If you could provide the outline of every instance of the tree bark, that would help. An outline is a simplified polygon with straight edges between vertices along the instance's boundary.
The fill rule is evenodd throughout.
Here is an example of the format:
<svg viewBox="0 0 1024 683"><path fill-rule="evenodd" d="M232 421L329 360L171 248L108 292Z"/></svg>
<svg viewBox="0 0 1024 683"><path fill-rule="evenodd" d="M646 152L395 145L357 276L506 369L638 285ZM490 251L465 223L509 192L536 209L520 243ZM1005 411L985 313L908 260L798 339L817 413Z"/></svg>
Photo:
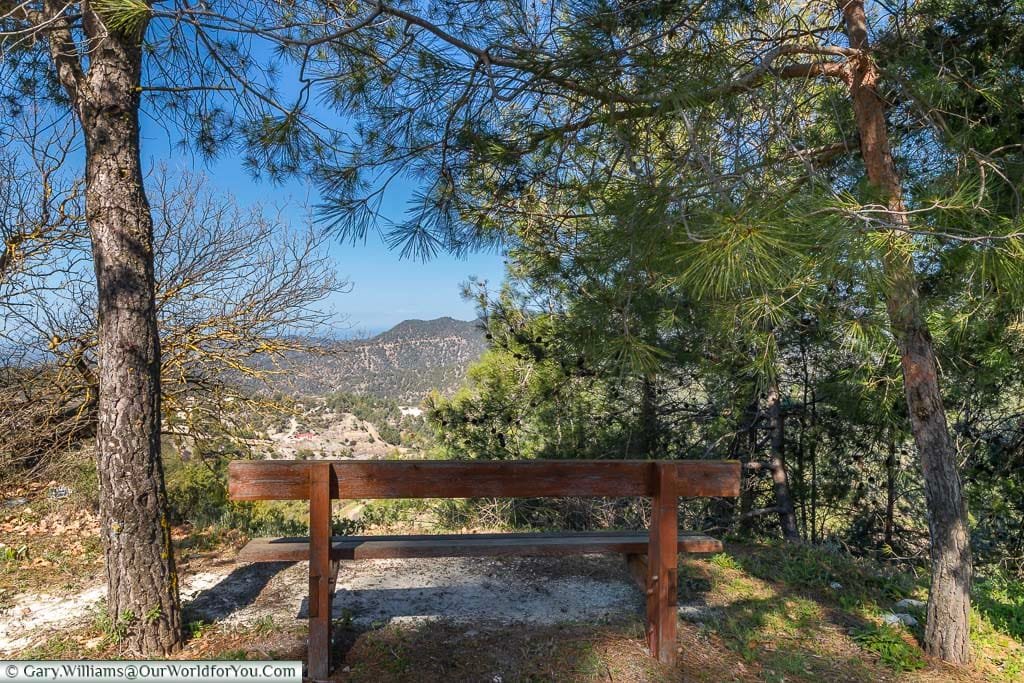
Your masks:
<svg viewBox="0 0 1024 683"><path fill-rule="evenodd" d="M86 154L86 221L90 230L98 294L98 382L97 461L102 542L105 554L108 591L108 615L125 636L124 645L131 652L166 655L181 646L181 624L179 596L160 453L160 351L156 313L152 216L143 185L138 119L142 54L140 35L125 35L105 28L96 13L83 4L83 26L90 48L87 74L81 74L71 95L82 125Z"/></svg>
<svg viewBox="0 0 1024 683"><path fill-rule="evenodd" d="M799 519L802 538L810 538L812 534L808 530L806 470L806 452L805 448L807 432L809 373L806 344L802 333L800 341L802 368L802 409L800 415L797 450L796 485L796 495L799 506Z"/></svg>
<svg viewBox="0 0 1024 683"><path fill-rule="evenodd" d="M785 417L782 410L780 393L777 381L773 380L768 387L767 398L767 409L770 430L771 470L775 500L779 513L780 528L784 539L791 542L801 541L797 523L793 500L790 489L785 457Z"/></svg>
<svg viewBox="0 0 1024 683"><path fill-rule="evenodd" d="M641 379L641 399L639 453L640 457L653 458L659 458L664 455L660 452L661 440L659 411L656 378L653 374L645 374Z"/></svg>
<svg viewBox="0 0 1024 683"><path fill-rule="evenodd" d="M938 382L938 366L932 339L921 308L911 238L906 229L909 225L902 194L902 186L891 155L884 104L877 91L878 70L866 51L870 48L863 0L839 0L850 46L863 52L848 63L848 81L868 180L887 205L891 244L883 263L887 289L886 302L892 332L899 349L911 428L918 451L925 485L931 543L931 583L923 645L930 654L950 663L965 664L969 661L969 595L972 572L966 506Z"/></svg>
<svg viewBox="0 0 1024 683"><path fill-rule="evenodd" d="M810 538L812 543L818 543L818 517L817 512L818 504L817 442L815 438L818 432L816 389L811 388L810 427L811 435L809 441L809 456L811 473L810 494Z"/></svg>
<svg viewBox="0 0 1024 683"><path fill-rule="evenodd" d="M755 387L752 399L744 408L742 423L740 427L742 435L746 437L746 448L738 453L743 466L741 473L741 487L739 504L740 522L740 532L748 536L753 534L754 526L754 516L749 514L753 508L757 490L758 477L749 470L748 466L754 458L757 451L760 396Z"/></svg>
<svg viewBox="0 0 1024 683"><path fill-rule="evenodd" d="M891 550L893 542L895 505L896 501L896 479L897 463L895 435L889 434L889 449L886 461L886 505L884 521L883 542Z"/></svg>

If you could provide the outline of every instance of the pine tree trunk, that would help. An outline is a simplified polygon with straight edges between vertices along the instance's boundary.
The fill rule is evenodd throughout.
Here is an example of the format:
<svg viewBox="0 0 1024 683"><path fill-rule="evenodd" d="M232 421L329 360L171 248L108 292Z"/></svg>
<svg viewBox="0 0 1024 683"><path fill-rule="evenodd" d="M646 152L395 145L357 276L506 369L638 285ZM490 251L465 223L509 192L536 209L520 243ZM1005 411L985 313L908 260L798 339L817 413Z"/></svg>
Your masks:
<svg viewBox="0 0 1024 683"><path fill-rule="evenodd" d="M809 372L806 348L801 336L802 381L802 404L800 416L797 451L797 459L795 495L798 502L800 530L802 538L810 538L811 534L808 528L807 501L806 460L807 427L808 415Z"/></svg>
<svg viewBox="0 0 1024 683"><path fill-rule="evenodd" d="M938 382L936 357L929 332L919 313L909 317L916 322L907 323L903 295L910 296L916 310L916 290L912 294L897 288L898 295L890 296L887 303L900 350L906 396L912 430L921 461L929 520L932 572L924 644L928 653L950 663L965 664L969 662L969 620L972 567L966 506L952 442L949 435Z"/></svg>
<svg viewBox="0 0 1024 683"><path fill-rule="evenodd" d="M875 87L879 72L868 54L851 59L848 79L868 180L887 204L893 243L883 263L887 289L886 300L891 329L899 348L910 424L921 462L929 520L932 574L924 641L925 649L932 655L950 663L965 664L969 661L969 633L970 589L972 569L965 501L938 383L938 366L932 339L921 308L909 234L905 231L909 223L902 197L902 186L892 159L882 100ZM850 46L866 52L869 46L864 0L840 0Z"/></svg>
<svg viewBox="0 0 1024 683"><path fill-rule="evenodd" d="M138 37L120 36L103 29L96 15L87 9L84 17L86 33L91 42L89 73L78 93L77 106L86 143L86 219L91 235L98 294L98 385L97 460L102 540L106 559L109 615L126 636L125 645L132 652L162 655L177 650L181 641L180 606L160 452L160 353L155 302L153 227L141 171L138 115L141 56Z"/></svg>
<svg viewBox="0 0 1024 683"><path fill-rule="evenodd" d="M660 424L656 380L655 375L643 375L641 382L641 401L639 455L646 458L661 458L664 454L660 452L661 439L660 432Z"/></svg>
<svg viewBox="0 0 1024 683"><path fill-rule="evenodd" d="M800 535L797 526L795 510L789 484L785 458L785 417L782 410L780 393L777 382L772 381L767 391L767 409L769 421L771 458L770 463L776 507L779 509L780 528L784 539L788 541L800 541Z"/></svg>
<svg viewBox="0 0 1024 683"><path fill-rule="evenodd" d="M760 398L755 389L752 400L745 406L743 414L743 421L740 427L742 435L746 437L745 448L740 451L740 459L743 464L739 505L740 519L740 532L748 537L754 533L754 517L750 514L753 510L757 489L758 476L751 473L747 466L753 459L757 451L757 437L760 414L759 406Z"/></svg>
<svg viewBox="0 0 1024 683"><path fill-rule="evenodd" d="M811 543L818 543L818 475L817 444L816 437L819 433L818 426L816 389L811 388L810 409L808 449L810 468L810 518L809 522L810 530L809 536Z"/></svg>
<svg viewBox="0 0 1024 683"><path fill-rule="evenodd" d="M884 521L883 542L891 550L893 543L895 506L896 500L896 478L897 462L895 436L890 433L889 440L889 450L886 462L886 505Z"/></svg>

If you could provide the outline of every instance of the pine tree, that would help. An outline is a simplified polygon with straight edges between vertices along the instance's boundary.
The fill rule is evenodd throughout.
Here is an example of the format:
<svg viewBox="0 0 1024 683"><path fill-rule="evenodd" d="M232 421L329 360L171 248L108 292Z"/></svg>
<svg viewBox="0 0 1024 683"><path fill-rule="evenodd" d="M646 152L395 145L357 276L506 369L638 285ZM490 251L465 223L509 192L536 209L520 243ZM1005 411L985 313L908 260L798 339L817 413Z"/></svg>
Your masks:
<svg viewBox="0 0 1024 683"><path fill-rule="evenodd" d="M362 41L337 41L329 59L352 65L360 80L338 79L337 106L366 112L351 164L325 175L326 212L343 234L360 238L369 223L362 183L390 172L431 173L407 223L390 230L389 239L407 255L428 256L442 248L457 252L503 236L514 242L548 240L553 258L572 259L577 225L614 217L625 244L668 226L677 259L676 278L696 296L733 299L747 308L746 323L768 335L780 296L816 298L840 272L855 289L884 298L888 331L901 360L907 413L926 484L932 544L932 586L925 641L928 651L950 662L967 662L971 563L964 498L943 403L936 353L921 292L923 270L934 252L967 243L975 260L996 262L1005 275L1020 263L1019 205L1005 200L1014 184L1020 148L1004 118L980 137L976 125L950 125L939 109L971 98L939 75L957 42L940 17L947 3L899 8L854 0L842 3L768 4L752 8L743 3L650 4L587 3L549 12L500 1L441 9L377 7L394 21L372 37L372 58ZM1005 68L971 77L986 95L1015 81L1014 69ZM621 353L640 360L650 348L640 335L629 335Z"/></svg>
<svg viewBox="0 0 1024 683"><path fill-rule="evenodd" d="M124 634L128 650L164 655L178 648L182 638L178 586L160 455L161 372L155 291L153 225L141 161L140 112L147 112L206 155L233 149L241 153L254 173L275 178L312 169L335 148L338 134L321 126L309 112L300 73L290 72L300 93L286 99L279 91L282 56L311 51L317 46L305 39L306 27L329 27L339 35L349 29L350 15L314 4L273 3L257 8L244 3L227 3L217 10L181 3L171 8L135 0L76 2L0 0L0 89L7 125L18 125L18 115L26 109L43 111L39 125L47 126L73 117L84 153L84 167L68 174L84 178L85 214L95 267L98 323L97 461L102 542L106 561L109 616Z"/></svg>

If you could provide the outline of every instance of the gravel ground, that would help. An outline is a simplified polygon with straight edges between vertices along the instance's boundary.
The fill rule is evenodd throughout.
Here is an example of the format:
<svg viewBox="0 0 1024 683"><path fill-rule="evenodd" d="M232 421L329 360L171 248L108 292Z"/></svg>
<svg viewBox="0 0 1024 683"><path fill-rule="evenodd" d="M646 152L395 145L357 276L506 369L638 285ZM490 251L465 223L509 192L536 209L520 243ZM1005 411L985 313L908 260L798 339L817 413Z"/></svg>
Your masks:
<svg viewBox="0 0 1024 683"><path fill-rule="evenodd" d="M618 557L593 555L567 558L457 558L359 561L342 565L333 602L335 614L348 616L356 624L365 626L390 622L441 619L463 622L531 623L548 625L565 622L591 622L640 612L641 596Z"/></svg>
<svg viewBox="0 0 1024 683"><path fill-rule="evenodd" d="M358 561L341 563L333 603L335 616L364 628L395 622L415 622L441 619L478 625L528 623L545 625L575 622L592 622L640 614L643 599L618 555L593 555L555 558L454 558ZM234 625L247 625L270 616L280 625L305 617L308 576L305 564L271 563L238 566L225 559L185 577L181 594L187 621L199 620ZM85 623L99 612L104 594L103 586L94 586L70 595L18 594L0 614L0 655L12 654L66 629Z"/></svg>

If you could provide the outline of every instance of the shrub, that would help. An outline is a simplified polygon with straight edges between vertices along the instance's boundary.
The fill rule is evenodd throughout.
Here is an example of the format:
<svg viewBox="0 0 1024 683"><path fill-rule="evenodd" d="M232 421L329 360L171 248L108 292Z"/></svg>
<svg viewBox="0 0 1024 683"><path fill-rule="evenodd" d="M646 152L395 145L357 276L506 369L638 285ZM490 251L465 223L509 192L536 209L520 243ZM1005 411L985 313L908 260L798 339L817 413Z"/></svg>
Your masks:
<svg viewBox="0 0 1024 683"><path fill-rule="evenodd" d="M895 671L902 672L920 669L924 667L926 663L920 649L907 642L899 629L884 625L876 625L872 624L853 632L853 639L863 648L878 655L884 664Z"/></svg>
<svg viewBox="0 0 1024 683"><path fill-rule="evenodd" d="M216 530L235 529L249 536L278 535L304 535L308 529L307 507L299 501L234 502L228 499L226 481L227 460L222 458L204 460L192 459L186 461L174 454L164 455L165 473L171 519L174 524L187 523L199 529L212 528Z"/></svg>
<svg viewBox="0 0 1024 683"><path fill-rule="evenodd" d="M798 589L819 591L833 596L847 609L865 608L869 611L914 593L916 586L913 578L906 574L879 566L862 558L855 557L841 550L824 546L796 545L778 543L764 545L757 554L744 553L737 555L737 560L747 572L763 580L780 581ZM840 584L842 589L834 592L830 588L833 582Z"/></svg>
<svg viewBox="0 0 1024 683"><path fill-rule="evenodd" d="M193 459L186 461L175 455L169 457L165 455L164 460L166 485L172 522L177 523L188 522L201 527L208 525L221 516L228 503L224 470L214 461L208 463Z"/></svg>
<svg viewBox="0 0 1024 683"><path fill-rule="evenodd" d="M975 583L974 592L975 608L998 630L1024 643L1024 582L1012 578L1004 574L995 574Z"/></svg>

